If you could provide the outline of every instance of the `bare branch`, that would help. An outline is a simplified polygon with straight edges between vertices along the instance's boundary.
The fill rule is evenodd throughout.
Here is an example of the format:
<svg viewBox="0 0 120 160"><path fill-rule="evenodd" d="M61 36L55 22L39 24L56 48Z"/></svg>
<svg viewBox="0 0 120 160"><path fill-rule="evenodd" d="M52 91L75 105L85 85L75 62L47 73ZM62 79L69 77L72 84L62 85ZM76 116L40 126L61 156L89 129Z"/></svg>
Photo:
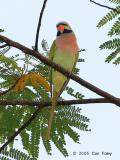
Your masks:
<svg viewBox="0 0 120 160"><path fill-rule="evenodd" d="M119 106L120 106L120 100L114 96L108 93L93 85L79 77L73 74L59 65L54 62L53 62L49 59L45 57L41 54L38 52L28 48L21 44L17 42L13 41L8 38L4 36L0 35L0 40L8 44L9 45L14 47L29 55L31 55L35 57L41 61L49 66L50 66L66 76L67 77L75 81L85 87L99 95L103 97L108 99L109 100L113 103Z"/></svg>
<svg viewBox="0 0 120 160"><path fill-rule="evenodd" d="M25 105L32 106L37 106L41 108L42 108L46 107L51 106L52 103L49 101L45 101L39 102L41 101L36 101L20 100L0 100L0 105L4 106L5 105L14 105L12 106L18 105L27 106ZM58 100L57 105L71 105L80 104L84 104L99 103L112 103L112 102L104 98L92 98L90 99L74 100L69 100L59 101Z"/></svg>
<svg viewBox="0 0 120 160"><path fill-rule="evenodd" d="M104 5L103 5L92 0L89 1L99 6L112 10L118 12L116 13L120 13L117 9Z"/></svg>
<svg viewBox="0 0 120 160"><path fill-rule="evenodd" d="M8 144L12 142L17 135L21 133L21 131L22 131L35 119L41 110L41 108L38 108L28 120L15 132L7 141L8 142L5 142L2 146L1 148L0 146L0 154L3 149L4 151L4 149Z"/></svg>
<svg viewBox="0 0 120 160"><path fill-rule="evenodd" d="M38 24L36 35L35 46L35 51L38 51L38 41L40 29L42 20L43 14L44 11L46 6L47 0L44 0L44 2L41 10L39 19Z"/></svg>

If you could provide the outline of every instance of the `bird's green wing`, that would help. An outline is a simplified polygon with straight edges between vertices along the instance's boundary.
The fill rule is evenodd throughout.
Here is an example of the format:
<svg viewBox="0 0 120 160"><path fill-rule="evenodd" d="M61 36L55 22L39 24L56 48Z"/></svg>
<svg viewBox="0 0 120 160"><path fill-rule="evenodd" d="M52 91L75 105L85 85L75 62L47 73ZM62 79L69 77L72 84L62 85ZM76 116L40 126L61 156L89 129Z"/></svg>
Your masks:
<svg viewBox="0 0 120 160"><path fill-rule="evenodd" d="M56 52L56 48L55 39L52 44L48 55L49 57L49 59L53 60L54 57ZM50 67L50 76L49 74L50 87L51 97L52 99L53 94L52 96L53 91L52 86L52 67Z"/></svg>
<svg viewBox="0 0 120 160"><path fill-rule="evenodd" d="M62 87L60 92L59 95L63 92L65 88L69 81L69 78L67 78L67 79L63 85L63 87ZM75 58L75 62L73 66L72 71L72 73L74 69L78 60L79 54L79 52L76 52L78 53L74 55L76 55Z"/></svg>
<svg viewBox="0 0 120 160"><path fill-rule="evenodd" d="M55 39L52 44L48 55L51 60L53 60L54 56L55 56L55 52L57 48L56 49Z"/></svg>

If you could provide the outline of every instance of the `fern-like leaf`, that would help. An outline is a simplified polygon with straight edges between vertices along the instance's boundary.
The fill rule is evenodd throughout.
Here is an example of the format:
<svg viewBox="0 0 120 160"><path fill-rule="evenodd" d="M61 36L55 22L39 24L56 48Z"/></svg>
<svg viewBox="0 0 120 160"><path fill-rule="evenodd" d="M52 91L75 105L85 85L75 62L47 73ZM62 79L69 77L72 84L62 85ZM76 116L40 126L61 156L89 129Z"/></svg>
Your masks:
<svg viewBox="0 0 120 160"><path fill-rule="evenodd" d="M54 142L55 145L64 156L67 157L68 155L68 153L65 147L64 148L64 144L61 137L57 134L54 132L56 131L54 131L51 137L53 142Z"/></svg>
<svg viewBox="0 0 120 160"><path fill-rule="evenodd" d="M67 124L63 124L65 125L64 128L64 129L67 135L68 133L69 137L71 137L72 140L74 140L74 142L79 143L79 141L80 135L76 132Z"/></svg>
<svg viewBox="0 0 120 160"><path fill-rule="evenodd" d="M120 57L119 57L112 63L116 65L120 64Z"/></svg>
<svg viewBox="0 0 120 160"><path fill-rule="evenodd" d="M120 4L120 0L107 0L112 3Z"/></svg>
<svg viewBox="0 0 120 160"><path fill-rule="evenodd" d="M0 32L4 32L4 30L2 29L0 29Z"/></svg>
<svg viewBox="0 0 120 160"><path fill-rule="evenodd" d="M115 7L116 11L114 10L113 12L113 10L108 13L107 14L107 15L102 18L97 25L98 28L102 27L104 25L108 22L115 18L119 13L120 11L120 6L116 7L116 9Z"/></svg>
<svg viewBox="0 0 120 160"><path fill-rule="evenodd" d="M76 98L76 99L80 99L80 100L84 98L84 94L83 96L82 94L78 92L74 93L74 89L68 86L66 88L67 93L72 96Z"/></svg>
<svg viewBox="0 0 120 160"><path fill-rule="evenodd" d="M7 57L3 54L0 54L0 62L6 64L4 65L8 65L10 67L11 66L14 70L17 69L19 71L21 71L21 69L15 61L16 60L10 59L12 58Z"/></svg>
<svg viewBox="0 0 120 160"><path fill-rule="evenodd" d="M77 60L79 61L77 62L85 62L85 59L81 58Z"/></svg>
<svg viewBox="0 0 120 160"><path fill-rule="evenodd" d="M33 160L33 158L26 154L21 151L17 150L18 149L10 148L9 151L6 147L0 154L2 154L0 156L1 160L10 160L11 158L15 160Z"/></svg>
<svg viewBox="0 0 120 160"><path fill-rule="evenodd" d="M117 50L113 52L106 58L105 62L109 63L117 56L120 51L120 50Z"/></svg>
<svg viewBox="0 0 120 160"><path fill-rule="evenodd" d="M119 33L120 31L120 16L118 19L114 24L111 29L108 33L109 36L112 36Z"/></svg>
<svg viewBox="0 0 120 160"><path fill-rule="evenodd" d="M98 48L103 49L112 49L110 50L114 49L118 49L116 48L120 47L120 39L112 39L114 40L110 40L106 42L99 46L101 47Z"/></svg>
<svg viewBox="0 0 120 160"><path fill-rule="evenodd" d="M50 141L45 139L46 131L47 131L45 126L44 125L40 126L42 127L41 130L41 135L44 146L46 150L47 154L51 155L51 149L52 151L51 146L51 145Z"/></svg>

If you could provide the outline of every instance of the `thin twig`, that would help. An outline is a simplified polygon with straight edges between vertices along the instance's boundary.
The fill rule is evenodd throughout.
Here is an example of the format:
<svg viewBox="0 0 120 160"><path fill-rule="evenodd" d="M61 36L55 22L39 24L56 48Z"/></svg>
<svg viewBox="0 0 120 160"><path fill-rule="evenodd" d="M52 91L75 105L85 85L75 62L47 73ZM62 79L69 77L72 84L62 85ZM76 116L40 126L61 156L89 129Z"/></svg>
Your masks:
<svg viewBox="0 0 120 160"><path fill-rule="evenodd" d="M99 6L112 10L118 12L116 13L120 13L117 9L104 5L99 3L92 0L89 1Z"/></svg>
<svg viewBox="0 0 120 160"><path fill-rule="evenodd" d="M37 106L41 108L47 107L51 106L52 103L49 101L40 101L42 102L36 101L20 100L0 100L0 105L4 106L9 105L15 106L16 105L27 106L25 105L30 106ZM80 104L84 104L99 103L112 103L112 102L104 98L90 98L90 99L74 100L67 100L59 101L58 100L57 105L71 105Z"/></svg>
<svg viewBox="0 0 120 160"><path fill-rule="evenodd" d="M9 45L14 47L29 55L33 55L31 56L35 57L47 65L55 69L66 76L67 77L75 81L81 85L85 87L99 95L109 100L113 103L120 107L120 100L116 97L108 93L93 85L81 78L71 73L67 70L62 67L49 59L45 57L41 54L38 52L28 48L21 44L12 40L11 40L8 38L2 35L0 35L0 40L8 44Z"/></svg>
<svg viewBox="0 0 120 160"><path fill-rule="evenodd" d="M44 0L42 8L40 14L38 23L36 35L35 46L35 51L38 51L38 42L40 29L42 20L43 14L44 11L46 6L47 0Z"/></svg>
<svg viewBox="0 0 120 160"><path fill-rule="evenodd" d="M15 137L19 134L32 122L38 115L41 110L41 108L38 108L28 120L18 129L19 130L15 132L7 141L8 142L5 142L2 146L1 148L0 146L0 154L2 150L4 150L5 147L14 140Z"/></svg>

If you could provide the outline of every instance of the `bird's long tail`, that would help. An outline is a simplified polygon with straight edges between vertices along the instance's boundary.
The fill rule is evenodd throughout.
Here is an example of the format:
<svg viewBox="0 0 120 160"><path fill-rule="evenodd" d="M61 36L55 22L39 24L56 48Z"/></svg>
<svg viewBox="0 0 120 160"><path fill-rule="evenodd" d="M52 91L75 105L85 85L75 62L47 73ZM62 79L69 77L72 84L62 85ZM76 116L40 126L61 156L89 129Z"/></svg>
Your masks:
<svg viewBox="0 0 120 160"><path fill-rule="evenodd" d="M52 123L54 117L54 113L57 101L59 95L56 93L54 93L52 100L52 107L50 111L50 115L48 123L48 127L46 136L46 140L49 140L50 138L51 131Z"/></svg>

